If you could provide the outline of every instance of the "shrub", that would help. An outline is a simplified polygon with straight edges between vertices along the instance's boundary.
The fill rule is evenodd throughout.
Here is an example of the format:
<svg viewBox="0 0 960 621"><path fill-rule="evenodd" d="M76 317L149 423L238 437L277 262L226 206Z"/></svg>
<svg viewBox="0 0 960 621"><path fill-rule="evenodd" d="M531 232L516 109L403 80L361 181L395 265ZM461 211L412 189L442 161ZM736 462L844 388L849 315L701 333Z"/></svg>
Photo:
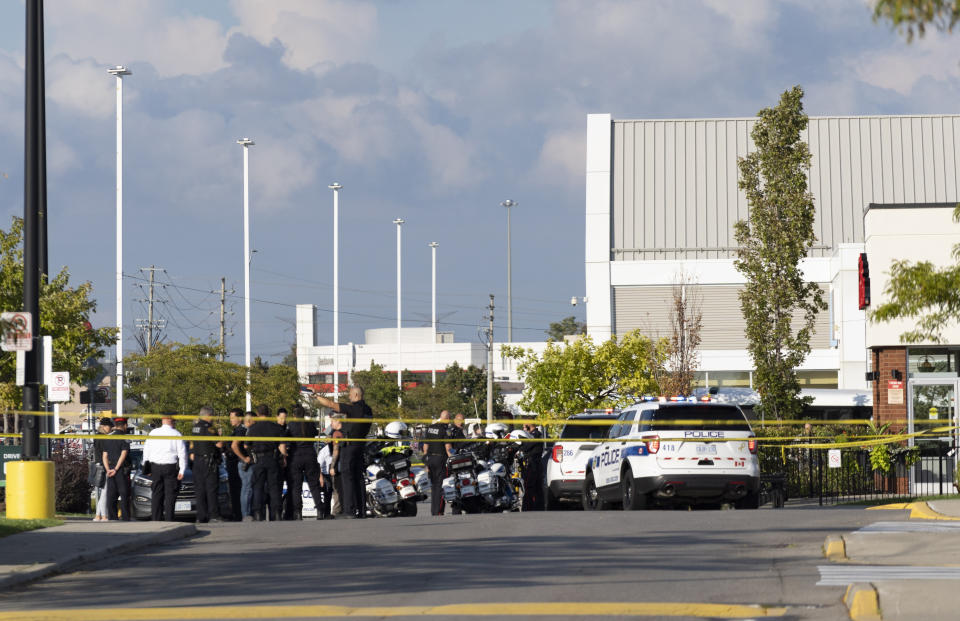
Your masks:
<svg viewBox="0 0 960 621"><path fill-rule="evenodd" d="M89 465L86 456L59 449L52 452L52 460L55 466L55 510L60 513L88 513L90 506L90 500L91 488L88 482Z"/></svg>

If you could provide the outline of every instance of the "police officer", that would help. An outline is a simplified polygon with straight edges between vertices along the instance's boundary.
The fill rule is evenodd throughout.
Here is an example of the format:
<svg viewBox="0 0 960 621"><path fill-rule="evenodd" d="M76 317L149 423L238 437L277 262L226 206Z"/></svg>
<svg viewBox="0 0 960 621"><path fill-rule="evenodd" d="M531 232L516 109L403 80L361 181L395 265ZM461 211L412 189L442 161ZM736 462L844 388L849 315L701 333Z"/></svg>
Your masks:
<svg viewBox="0 0 960 621"><path fill-rule="evenodd" d="M215 522L221 522L218 497L219 479L219 467L223 443L208 441L190 441L190 447L196 496L196 519L198 523ZM191 435L198 436L219 436L219 430L215 429L212 423L213 409L208 406L202 406L191 430Z"/></svg>
<svg viewBox="0 0 960 621"><path fill-rule="evenodd" d="M282 509L283 519L288 520L293 519L293 510L294 506L291 493L293 487L289 467L289 461L281 458L279 462L281 487L286 486L282 499ZM287 422L288 412L284 406L277 409L276 420L277 424L283 428L284 436L290 436L289 427ZM287 444L288 455L292 456L291 445Z"/></svg>
<svg viewBox="0 0 960 621"><path fill-rule="evenodd" d="M442 482L446 475L446 460L452 452L452 444L443 441L448 438L450 415L447 410L443 410L437 421L427 427L424 432L422 450L425 456L425 463L431 483L431 515L443 515L444 508Z"/></svg>
<svg viewBox="0 0 960 621"><path fill-rule="evenodd" d="M228 487L231 504L232 520L241 521L243 513L241 498L242 484L242 479L239 466L241 457L233 449L236 440L229 445L224 446L225 463L228 479ZM242 436L246 434L246 429L243 424L243 410L239 408L231 408L229 412L229 420L231 428L231 437Z"/></svg>
<svg viewBox="0 0 960 621"><path fill-rule="evenodd" d="M542 492L543 488L542 475L542 462L544 443L539 441L543 437L536 425L524 424L523 429L528 432L535 441L531 442L524 442L521 449L524 459L524 493L522 511L543 510L543 503Z"/></svg>
<svg viewBox="0 0 960 621"><path fill-rule="evenodd" d="M464 425L464 416L461 412L454 415L452 424L449 425L447 430L448 434L447 437L451 440L460 440L460 442L450 443L451 448L448 453L453 453L465 448L465 441L466 437ZM451 507L453 516L461 514L461 510L459 504L455 504Z"/></svg>
<svg viewBox="0 0 960 621"><path fill-rule="evenodd" d="M304 481L306 481L317 509L316 519L323 519L321 507L322 500L322 490L320 486L321 475L317 459L317 453L315 443L319 435L317 427L313 422L304 420L307 412L299 405L294 408L294 417L298 419L288 424L288 430L291 437L298 438L308 438L310 441L291 441L288 450L290 457L288 469L290 480L290 494L293 505L293 511L292 520L302 520L302 513L303 501L302 490Z"/></svg>
<svg viewBox="0 0 960 621"><path fill-rule="evenodd" d="M344 437L351 441L343 442L339 449L339 463L337 467L342 476L343 498L343 512L345 517L366 518L364 479L364 456L366 442L363 441L369 433L372 424L373 412L363 399L363 388L354 385L349 392L350 403L335 402L322 396L316 397L320 404L344 415L348 422L341 424ZM372 422L364 422L368 418Z"/></svg>
<svg viewBox="0 0 960 621"><path fill-rule="evenodd" d="M287 448L284 442L256 440L245 443L245 447L254 463L253 470L253 499L254 521L261 521L265 519L264 508L269 502L270 520L281 520L281 500L282 486L280 478L279 461L287 457ZM282 438L286 431L278 424L270 420L270 408L266 405L259 405L256 409L258 420L248 429L247 436L252 437Z"/></svg>

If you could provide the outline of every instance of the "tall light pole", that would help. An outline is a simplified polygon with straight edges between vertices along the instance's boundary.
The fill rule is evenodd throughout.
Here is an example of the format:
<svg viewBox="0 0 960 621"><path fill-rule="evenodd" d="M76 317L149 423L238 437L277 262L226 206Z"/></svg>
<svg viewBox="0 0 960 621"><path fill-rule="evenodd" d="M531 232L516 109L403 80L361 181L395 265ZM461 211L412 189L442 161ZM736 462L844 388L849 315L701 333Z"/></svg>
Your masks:
<svg viewBox="0 0 960 621"><path fill-rule="evenodd" d="M432 386L436 387L436 369L437 363L436 359L437 355L436 349L437 339L437 289L436 285L437 281L437 262L436 262L438 242L429 242L432 253L432 353L431 376L432 382Z"/></svg>
<svg viewBox="0 0 960 621"><path fill-rule="evenodd" d="M501 202L501 206L507 207L507 261L508 265L507 292L507 298L508 330L507 342L512 342L512 275L511 252L511 207L516 207L519 203L510 199Z"/></svg>
<svg viewBox="0 0 960 621"><path fill-rule="evenodd" d="M339 223L338 216L339 208L338 204L339 192L343 186L337 182L334 182L327 187L333 190L333 351L333 359L334 363L332 400L337 400L339 393L339 255L338 251Z"/></svg>
<svg viewBox="0 0 960 621"><path fill-rule="evenodd" d="M250 249L249 220L249 147L256 143L251 139L245 137L235 141L243 147L243 218L244 240L244 318L245 352L246 380L247 388L245 397L246 411L252 411L250 385L251 346L250 338L250 263L252 256Z"/></svg>
<svg viewBox="0 0 960 621"><path fill-rule="evenodd" d="M401 323L402 313L401 294L402 290L401 271L401 266L402 226L404 223L404 219L398 218L392 222L397 226L397 333L396 337L397 351L397 382L399 390L398 397L398 405L402 404L402 366L401 343Z"/></svg>
<svg viewBox="0 0 960 621"><path fill-rule="evenodd" d="M133 74L126 67L118 65L106 71L115 76L116 82L116 326L117 330L116 343L116 357L115 398L116 396L115 411L117 416L122 416L124 411L123 383L124 379L123 370L122 305L123 301L122 278L122 142L122 106L123 76Z"/></svg>

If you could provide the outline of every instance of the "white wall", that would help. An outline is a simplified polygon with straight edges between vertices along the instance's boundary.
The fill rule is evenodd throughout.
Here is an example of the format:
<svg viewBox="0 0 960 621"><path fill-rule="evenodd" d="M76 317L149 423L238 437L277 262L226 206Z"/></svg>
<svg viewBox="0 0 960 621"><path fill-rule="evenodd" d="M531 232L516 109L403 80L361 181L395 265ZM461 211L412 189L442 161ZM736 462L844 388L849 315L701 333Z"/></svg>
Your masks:
<svg viewBox="0 0 960 621"><path fill-rule="evenodd" d="M960 243L960 225L954 223L952 217L953 205L935 207L913 206L898 206L894 208L884 208L870 207L865 216L865 245L869 263L871 280L871 308L875 308L888 299L883 293L888 283L890 267L894 260L929 261L940 267L956 264L952 256L953 245ZM885 323L867 322L866 337L866 347L901 345L899 335L916 327L912 320L899 320ZM960 344L960 326L953 324L944 333L944 343Z"/></svg>
<svg viewBox="0 0 960 621"><path fill-rule="evenodd" d="M587 332L597 341L607 340L612 332L610 270L611 249L610 236L610 200L611 142L612 120L610 114L590 114L587 120L585 251L586 291L587 301L586 306Z"/></svg>

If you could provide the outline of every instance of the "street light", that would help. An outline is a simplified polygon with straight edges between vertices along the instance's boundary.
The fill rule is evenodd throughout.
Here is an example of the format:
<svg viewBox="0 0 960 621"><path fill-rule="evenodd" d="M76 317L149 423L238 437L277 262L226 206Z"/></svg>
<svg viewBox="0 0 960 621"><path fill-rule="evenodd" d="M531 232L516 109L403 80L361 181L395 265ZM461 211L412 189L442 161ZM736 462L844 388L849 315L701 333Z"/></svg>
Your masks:
<svg viewBox="0 0 960 621"><path fill-rule="evenodd" d="M245 137L235 141L243 147L243 217L244 239L244 309L245 321L244 325L245 343L245 365L247 369L246 383L247 387L245 398L246 411L251 411L250 374L251 356L250 333L250 263L252 256L250 249L249 222L249 167L248 163L249 147L255 144L252 139Z"/></svg>
<svg viewBox="0 0 960 621"><path fill-rule="evenodd" d="M393 222L397 227L397 333L396 337L397 345L397 382L399 390L398 395L398 405L402 405L402 364L401 341L401 314L402 310L401 299L401 257L402 231L403 219L397 218Z"/></svg>
<svg viewBox="0 0 960 621"><path fill-rule="evenodd" d="M436 269L437 265L436 260L436 250L439 245L437 242L429 242L429 246L432 252L432 332L433 336L432 341L432 362L431 369L432 386L436 387L436 368L437 364L436 357L437 331L437 315L436 292Z"/></svg>
<svg viewBox="0 0 960 621"><path fill-rule="evenodd" d="M337 400L339 393L339 279L338 246L339 227L338 218L338 204L339 192L343 186L336 181L327 186L333 190L333 350L334 367L332 399Z"/></svg>
<svg viewBox="0 0 960 621"><path fill-rule="evenodd" d="M517 206L519 202L508 199L500 203L502 206L507 208L507 257L508 269L507 292L508 331L507 341L512 343L512 277L511 254L511 207Z"/></svg>
<svg viewBox="0 0 960 621"><path fill-rule="evenodd" d="M116 326L117 330L116 343L116 366L115 393L116 397L115 412L118 417L124 415L123 377L122 305L123 301L122 280L122 133L122 104L123 76L133 74L126 67L118 65L106 71L116 77Z"/></svg>

